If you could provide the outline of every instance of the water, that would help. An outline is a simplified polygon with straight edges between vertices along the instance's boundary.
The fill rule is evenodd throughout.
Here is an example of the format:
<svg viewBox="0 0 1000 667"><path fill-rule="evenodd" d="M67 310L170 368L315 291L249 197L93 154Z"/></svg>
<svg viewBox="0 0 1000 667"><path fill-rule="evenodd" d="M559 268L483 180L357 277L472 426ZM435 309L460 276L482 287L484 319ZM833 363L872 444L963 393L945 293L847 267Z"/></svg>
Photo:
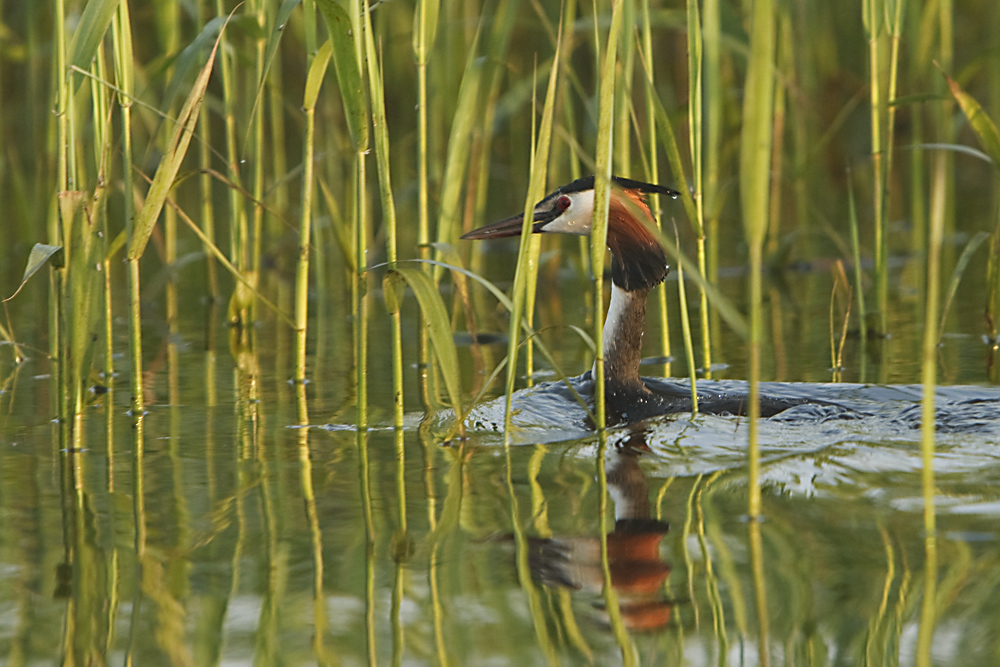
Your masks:
<svg viewBox="0 0 1000 667"><path fill-rule="evenodd" d="M642 664L758 664L762 644L773 662L792 664L914 663L926 573L917 386L850 383L766 383L767 395L837 403L844 412L801 406L761 423L765 518L760 524L746 521L746 421L738 417L680 414L610 431L604 444L577 419L583 410L543 402L544 390L526 401L548 420L535 425L528 410L510 448L489 425L444 442L450 418L418 410L419 368L407 367L407 428L389 429L389 365L375 355L370 375L371 431L356 428L351 364L347 318L332 317L317 342L314 380L306 387L311 428L297 428L296 393L284 370L285 334L269 323L257 329L256 353L205 352L205 319L212 311L193 308L151 354L146 390L154 399L144 422L142 469L137 468L124 376L83 414L81 451L59 451L44 360L34 357L9 377L0 427L0 642L10 665L99 658L141 664L391 664L460 664L617 663L634 654ZM993 665L996 645L1000 461L1000 389L967 384L939 388L939 434L935 460L939 539L933 656L936 664ZM603 593L600 534L608 534L609 570L618 613ZM702 381L701 390L743 391L740 381ZM404 320L408 359L415 359L413 311ZM565 344L558 359L569 366L585 354ZM761 635L757 600L767 605L767 636ZM981 366L969 362L958 376L974 378ZM764 573L762 588L753 583L756 564ZM373 326L373 350L385 332Z"/></svg>

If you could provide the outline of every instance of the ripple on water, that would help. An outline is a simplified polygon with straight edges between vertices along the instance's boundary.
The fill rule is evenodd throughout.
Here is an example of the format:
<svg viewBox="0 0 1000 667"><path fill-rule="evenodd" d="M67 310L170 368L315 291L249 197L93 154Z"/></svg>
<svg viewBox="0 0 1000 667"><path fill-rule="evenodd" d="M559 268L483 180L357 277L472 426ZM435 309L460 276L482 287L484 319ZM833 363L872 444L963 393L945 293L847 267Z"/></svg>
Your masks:
<svg viewBox="0 0 1000 667"><path fill-rule="evenodd" d="M763 465L763 483L776 486L788 493L876 495L892 475L907 475L909 480L922 469L920 385L889 386L823 383L762 383L762 394L777 399L806 401L759 423L758 436ZM640 424L613 429L608 433L612 444L641 431L646 445L657 455L656 466L660 474L686 476L729 470L741 474L747 464L748 422L743 416L681 413L650 419ZM1000 464L1000 388L973 386L940 387L936 394L937 433L934 466L940 476L994 475ZM512 401L514 409L512 443L529 444L587 440L594 436L586 421L586 413L562 382L550 382L517 392ZM502 397L475 407L467 420L471 437L484 445L502 441L504 401ZM734 395L746 394L746 383L735 381L700 381L698 393ZM690 392L687 381L653 380L653 388L680 396ZM589 374L570 379L574 389L589 402L593 396ZM976 495L959 506L992 513L999 506ZM892 502L907 504L902 497Z"/></svg>

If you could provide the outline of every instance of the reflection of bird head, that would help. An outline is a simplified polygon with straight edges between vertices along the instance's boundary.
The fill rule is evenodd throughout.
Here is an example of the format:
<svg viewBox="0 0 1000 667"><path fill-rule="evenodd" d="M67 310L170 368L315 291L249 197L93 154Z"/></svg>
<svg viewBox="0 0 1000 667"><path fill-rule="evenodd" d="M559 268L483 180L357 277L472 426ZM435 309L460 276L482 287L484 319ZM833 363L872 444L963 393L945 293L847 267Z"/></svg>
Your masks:
<svg viewBox="0 0 1000 667"><path fill-rule="evenodd" d="M613 532L607 536L607 555L612 585L617 594L619 607L627 625L635 629L652 629L663 626L669 621L672 605L662 595L671 567L660 557L660 544L669 529L665 522L648 519L618 521ZM604 584L604 572L601 556L601 539L596 537L559 537L550 539L534 539L529 541L529 565L534 579L546 585L567 588L596 595L602 591Z"/></svg>
<svg viewBox="0 0 1000 667"><path fill-rule="evenodd" d="M666 522L651 518L648 483L638 461L645 446L645 432L636 430L608 451L606 466L608 489L614 500L616 521L613 531L606 536L607 563L612 585L617 594L619 608L628 627L636 629L651 629L664 626L669 621L672 604L663 598L664 586L671 569L660 554L661 541L670 528ZM603 590L605 575L601 538L580 536L529 540L529 565L533 578L547 585L564 587L597 595Z"/></svg>

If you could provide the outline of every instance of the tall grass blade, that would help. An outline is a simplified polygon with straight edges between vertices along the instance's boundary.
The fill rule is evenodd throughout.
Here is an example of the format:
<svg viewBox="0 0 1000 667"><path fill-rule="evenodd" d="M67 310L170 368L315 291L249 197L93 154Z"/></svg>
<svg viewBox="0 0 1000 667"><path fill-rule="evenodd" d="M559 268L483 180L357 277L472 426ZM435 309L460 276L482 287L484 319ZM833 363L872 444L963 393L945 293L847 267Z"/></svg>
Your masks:
<svg viewBox="0 0 1000 667"><path fill-rule="evenodd" d="M83 411L83 392L91 371L93 355L99 335L99 324L101 312L100 285L102 281L100 274L101 236L102 222L98 219L102 206L100 191L92 194L80 191L65 191L58 194L60 216L64 230L67 263L62 290L60 317L67 335L58 362L61 374L66 380L64 399L75 418ZM73 435L76 439L81 436L74 423Z"/></svg>
<svg viewBox="0 0 1000 667"><path fill-rule="evenodd" d="M885 122L887 103L884 81L884 67L882 60L884 38L884 0L864 0L862 4L862 16L869 47L869 86L871 137L871 149L873 164L874 242L876 296L879 321L879 334L888 334L888 281L885 197L887 160L883 126Z"/></svg>
<svg viewBox="0 0 1000 667"><path fill-rule="evenodd" d="M930 665L930 651L936 618L933 603L926 599L935 597L937 577L936 548L935 472L933 467L936 443L936 396L937 346L940 335L938 328L939 314L941 253L944 234L945 216L940 203L931 210L926 275L926 298L922 352L921 375L923 390L921 420L922 487L924 526L927 554L925 565L925 596L918 633L917 665ZM943 189L943 168L936 170L935 190ZM934 197L940 202L940 195Z"/></svg>
<svg viewBox="0 0 1000 667"><path fill-rule="evenodd" d="M528 189L524 207L522 230L519 242L518 263L515 273L512 297L512 315L509 328L508 363L505 390L505 445L509 444L512 397L516 380L519 332L522 323L530 326L530 316L525 315L526 302L530 305L529 282L536 280L537 262L531 261L532 253L537 253L538 239L531 233L534 206L544 195L550 149L558 75L560 68L560 50L563 37L560 32L549 78L545 100L542 111L542 121L532 156ZM603 398L595 395L595 399L603 403ZM599 423L603 426L603 419Z"/></svg>
<svg viewBox="0 0 1000 667"><path fill-rule="evenodd" d="M364 92L360 65L356 54L354 28L351 18L341 6L333 0L315 0L326 23L333 46L333 63L344 108L346 121L353 145L356 150L365 150L368 145L368 99Z"/></svg>
<svg viewBox="0 0 1000 667"><path fill-rule="evenodd" d="M427 325L430 337L450 401L460 424L464 417L461 388L461 376L457 352L451 332L451 324L443 301L435 285L428 275L419 268L397 266L386 273L383 285L387 310L398 313L400 308L402 287L399 283L403 281L410 286L420 305L421 312Z"/></svg>
<svg viewBox="0 0 1000 667"><path fill-rule="evenodd" d="M64 260L62 257L63 251L63 247L39 243L35 243L30 251L21 282L17 288L10 296L3 299L2 302L7 302L13 299L23 288L34 274L46 264L51 258L53 267L58 268L62 267Z"/></svg>
<svg viewBox="0 0 1000 667"><path fill-rule="evenodd" d="M386 253L390 268L394 268L397 260L397 235L396 212L391 183L391 179L388 125L386 112L384 83L379 55L376 50L369 7L365 3L363 13L366 57L375 149ZM395 424L398 430L403 427L402 340L400 313L396 310L391 315L391 328L393 372L393 397Z"/></svg>
<svg viewBox="0 0 1000 667"><path fill-rule="evenodd" d="M977 100L966 92L954 79L945 74L948 85L952 95L959 104L970 125L977 135L985 152L991 159L995 168L1000 169L1000 132L992 119L983 109Z"/></svg>
<svg viewBox="0 0 1000 667"><path fill-rule="evenodd" d="M89 68L118 8L119 3L126 0L88 0L80 17L79 24L70 45L69 58L69 66L85 70ZM76 84L82 83L82 78Z"/></svg>
<svg viewBox="0 0 1000 667"><path fill-rule="evenodd" d="M648 140L648 160L647 181L655 183L659 182L658 136L654 102L655 78L653 50L653 28L650 12L650 0L641 0L642 24L640 62L646 74L647 85L645 93L646 117L653 120L647 123L646 132ZM669 318L666 289L655 290L660 332L660 352L666 361L663 365L663 374L668 377L671 373L670 359L671 355ZM653 211L659 210L661 199L655 195L650 200ZM657 223L662 228L661 215L656 215Z"/></svg>
<svg viewBox="0 0 1000 667"><path fill-rule="evenodd" d="M598 132L596 142L595 192L590 246L591 252L590 259L595 282L594 339L597 350L595 365L595 393L596 429L603 431L606 423L605 406L603 334L603 276L607 234L612 169L615 89L617 50L623 19L622 0L613 0L612 5L612 16L602 62L599 69L601 73L599 92ZM598 39L596 52L601 53Z"/></svg>
<svg viewBox="0 0 1000 667"><path fill-rule="evenodd" d="M441 0L419 0L414 10L413 49L417 61L418 79L417 90L418 120L418 224L417 241L422 257L427 258L428 250L423 247L430 241L429 220L428 129L427 68L436 35ZM424 337L421 344L423 349L427 344Z"/></svg>
<svg viewBox="0 0 1000 667"><path fill-rule="evenodd" d="M229 21L228 16L216 16L207 22L201 29L197 35L177 56L173 61L171 78L163 97L164 109L174 106L176 99L186 87L192 74L201 65L205 52L218 40L219 32Z"/></svg>
<svg viewBox="0 0 1000 667"><path fill-rule="evenodd" d="M128 245L127 258L132 261L141 257L171 188L179 171L194 132L222 34L221 31L207 61L201 70L189 95L177 119L175 129L146 196L144 205L138 213Z"/></svg>
<svg viewBox="0 0 1000 667"><path fill-rule="evenodd" d="M704 84L703 33L698 0L687 0L688 76L688 110L689 142L696 210L696 216L691 220L696 236L699 271L707 276L707 255L705 231L704 154L704 125L703 94ZM704 290L700 290L700 305L699 310L703 359L703 365L706 375L710 377L712 364L710 315L707 295ZM692 391L695 395L695 372L691 371Z"/></svg>
<svg viewBox="0 0 1000 667"><path fill-rule="evenodd" d="M304 93L303 106L306 116L305 131L303 141L302 197L301 201L298 260L296 265L295 300L295 327L296 337L294 378L296 382L304 382L306 378L306 359L308 311L309 274L312 226L312 200L315 180L314 176L315 126L315 107L333 47L331 38L322 45L312 59L309 68Z"/></svg>
<svg viewBox="0 0 1000 667"><path fill-rule="evenodd" d="M472 148L472 137L482 114L479 102L483 67L478 48L480 33L480 25L470 47L459 89L458 97L450 133L440 196L439 214L437 218L436 239L438 243L448 243L457 237L461 215L461 196L467 185L465 177ZM439 280L441 273L439 269L435 273L435 280Z"/></svg>

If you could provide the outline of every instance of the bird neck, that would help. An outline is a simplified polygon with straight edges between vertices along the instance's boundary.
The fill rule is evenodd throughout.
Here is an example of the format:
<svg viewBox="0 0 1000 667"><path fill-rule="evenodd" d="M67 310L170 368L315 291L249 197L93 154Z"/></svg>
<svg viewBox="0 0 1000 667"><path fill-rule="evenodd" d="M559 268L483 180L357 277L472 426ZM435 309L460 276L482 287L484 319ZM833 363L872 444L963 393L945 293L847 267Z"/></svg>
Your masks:
<svg viewBox="0 0 1000 667"><path fill-rule="evenodd" d="M628 291L613 283L610 304L603 329L603 353L606 384L613 387L643 386L640 379L639 370L645 319L647 288Z"/></svg>

